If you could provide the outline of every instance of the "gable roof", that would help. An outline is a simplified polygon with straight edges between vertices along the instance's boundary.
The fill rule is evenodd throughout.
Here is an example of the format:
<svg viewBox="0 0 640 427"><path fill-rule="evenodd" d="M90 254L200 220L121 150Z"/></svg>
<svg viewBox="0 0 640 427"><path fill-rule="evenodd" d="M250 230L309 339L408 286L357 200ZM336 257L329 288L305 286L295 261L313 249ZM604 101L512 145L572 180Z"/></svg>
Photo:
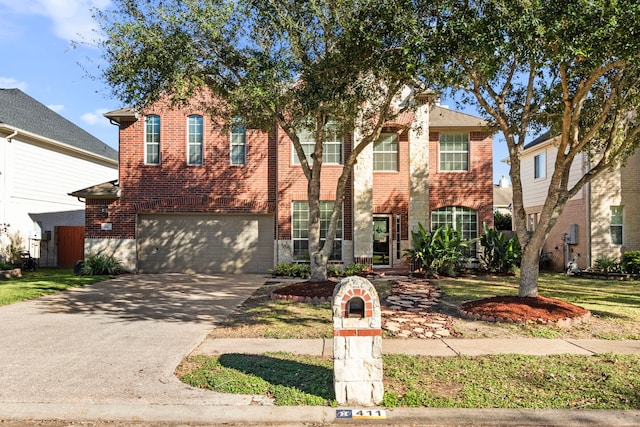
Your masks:
<svg viewBox="0 0 640 427"><path fill-rule="evenodd" d="M430 109L429 120L429 127L467 127L476 128L485 127L489 124L487 121L479 117L442 107L442 106L435 105Z"/></svg>
<svg viewBox="0 0 640 427"><path fill-rule="evenodd" d="M97 138L28 95L18 89L0 89L0 126L4 124L12 128L52 140L71 147L113 160L118 161L118 152Z"/></svg>

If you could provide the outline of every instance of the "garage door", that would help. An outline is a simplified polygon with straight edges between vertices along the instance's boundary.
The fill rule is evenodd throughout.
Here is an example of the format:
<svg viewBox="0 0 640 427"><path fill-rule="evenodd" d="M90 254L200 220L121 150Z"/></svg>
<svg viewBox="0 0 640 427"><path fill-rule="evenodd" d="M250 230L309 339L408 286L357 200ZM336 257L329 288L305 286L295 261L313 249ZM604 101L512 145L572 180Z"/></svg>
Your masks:
<svg viewBox="0 0 640 427"><path fill-rule="evenodd" d="M187 273L266 273L273 265L274 255L273 216L259 215L216 215L188 214L180 215L159 215L140 215L138 219L138 272L143 273L178 272Z"/></svg>

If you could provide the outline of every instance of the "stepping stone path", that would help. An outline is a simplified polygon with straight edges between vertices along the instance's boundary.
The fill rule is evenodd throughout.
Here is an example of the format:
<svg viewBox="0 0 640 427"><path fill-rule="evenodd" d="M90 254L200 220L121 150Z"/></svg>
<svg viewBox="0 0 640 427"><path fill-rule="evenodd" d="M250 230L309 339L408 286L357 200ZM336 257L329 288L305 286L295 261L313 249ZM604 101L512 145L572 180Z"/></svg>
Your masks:
<svg viewBox="0 0 640 427"><path fill-rule="evenodd" d="M441 292L427 280L421 279L407 279L403 278L393 283L392 288L393 294L386 299L381 310L383 330L397 338L411 338L434 339L452 336L451 319L446 315L433 312L433 307L437 305L441 296Z"/></svg>

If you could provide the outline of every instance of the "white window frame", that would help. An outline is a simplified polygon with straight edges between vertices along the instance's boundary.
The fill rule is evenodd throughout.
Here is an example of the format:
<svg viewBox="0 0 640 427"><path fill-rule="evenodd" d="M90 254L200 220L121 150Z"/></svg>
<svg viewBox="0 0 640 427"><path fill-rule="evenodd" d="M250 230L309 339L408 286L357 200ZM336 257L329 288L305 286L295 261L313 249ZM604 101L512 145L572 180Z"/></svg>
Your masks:
<svg viewBox="0 0 640 427"><path fill-rule="evenodd" d="M544 151L534 156L534 179L546 179L546 152Z"/></svg>
<svg viewBox="0 0 640 427"><path fill-rule="evenodd" d="M292 255L293 261L308 261L309 252L308 235L309 214L308 203L305 199L305 201L293 201L291 208ZM324 242L329 225L331 215L335 202L333 201L320 201L320 226L321 242ZM343 235L343 217L341 212L339 217L334 240L334 248L329 260L332 261L342 261ZM300 252L306 249L306 253Z"/></svg>
<svg viewBox="0 0 640 427"><path fill-rule="evenodd" d="M453 133L443 132L439 134L439 171L444 172L468 172L470 169L470 140L469 133ZM466 145L466 149L462 147L457 147L458 143L463 146ZM455 147L450 147L451 144Z"/></svg>
<svg viewBox="0 0 640 427"><path fill-rule="evenodd" d="M612 245L623 245L624 241L624 210L622 206L610 206L610 237ZM619 230L619 243L614 237L614 228Z"/></svg>
<svg viewBox="0 0 640 427"><path fill-rule="evenodd" d="M379 138L373 143L373 172L397 172L399 169L398 165L399 147L399 141L398 134L394 133L381 133Z"/></svg>
<svg viewBox="0 0 640 427"><path fill-rule="evenodd" d="M191 166L200 166L204 164L204 125L203 116L195 114L187 116L187 164Z"/></svg>
<svg viewBox="0 0 640 427"><path fill-rule="evenodd" d="M149 165L159 165L161 158L160 148L161 132L160 133L161 125L161 119L159 115L153 114L145 116L145 125L144 154L144 164ZM150 161L150 155L151 157L150 148L155 147L157 152L155 161ZM151 123L149 119L157 120L157 123Z"/></svg>
<svg viewBox="0 0 640 427"><path fill-rule="evenodd" d="M330 121L325 124L324 135L325 139L323 142L323 164L330 165L338 165L343 164L344 152L344 138L340 123L335 121ZM308 129L298 131L299 141L308 162L311 163L311 154L313 154L315 147L315 131ZM301 164L292 143L292 164L297 165Z"/></svg>
<svg viewBox="0 0 640 427"><path fill-rule="evenodd" d="M230 165L235 166L246 166L246 127L241 118L235 118L231 128L230 135ZM240 150L242 157L241 161L237 158L234 157L234 150Z"/></svg>
<svg viewBox="0 0 640 427"><path fill-rule="evenodd" d="M478 226L479 224L478 211L464 206L445 206L431 211L431 232L440 227L451 225L456 231L462 226L460 232L462 240L468 241L479 238ZM465 229L464 224L471 224L471 222L463 222L466 217L470 216L470 214L475 215L475 223L473 229ZM469 254L475 256L477 248L475 243L469 246ZM436 217L445 217L444 221Z"/></svg>

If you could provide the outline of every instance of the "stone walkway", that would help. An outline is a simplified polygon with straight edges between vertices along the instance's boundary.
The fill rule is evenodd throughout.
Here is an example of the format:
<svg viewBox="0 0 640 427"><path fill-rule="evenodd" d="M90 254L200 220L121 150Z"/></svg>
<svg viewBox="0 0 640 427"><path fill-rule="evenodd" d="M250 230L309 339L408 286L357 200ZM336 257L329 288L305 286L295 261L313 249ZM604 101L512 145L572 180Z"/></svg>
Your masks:
<svg viewBox="0 0 640 427"><path fill-rule="evenodd" d="M427 280L400 278L393 285L393 294L386 298L386 305L381 308L383 330L398 338L408 338L437 339L451 336L452 324L450 317L446 315L433 312L433 308L439 303L441 292Z"/></svg>

